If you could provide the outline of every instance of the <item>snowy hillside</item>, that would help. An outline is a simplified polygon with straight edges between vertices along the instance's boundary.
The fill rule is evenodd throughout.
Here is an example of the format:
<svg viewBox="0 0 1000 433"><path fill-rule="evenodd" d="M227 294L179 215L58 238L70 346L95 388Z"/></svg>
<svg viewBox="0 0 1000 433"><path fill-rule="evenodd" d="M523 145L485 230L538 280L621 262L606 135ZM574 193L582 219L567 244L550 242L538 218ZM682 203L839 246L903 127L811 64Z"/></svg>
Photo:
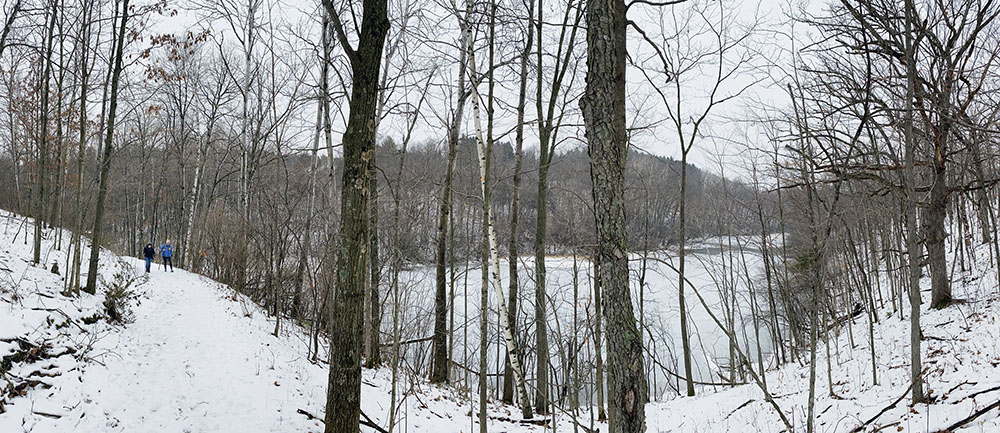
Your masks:
<svg viewBox="0 0 1000 433"><path fill-rule="evenodd" d="M821 344L817 351L816 428L819 432L881 431L916 432L1000 432L1000 293L996 279L996 268L991 265L988 250L984 247L978 250L976 271L955 274L954 293L959 302L942 311L928 308L930 294L928 278L922 279L923 297L921 320L925 388L931 403L909 407L909 319L880 309L881 321L873 327L874 344L869 340L867 319L861 315L840 330L828 349ZM753 383L692 398L678 398L669 402L650 405L647 409L648 431L670 432L777 432L785 429L775 410L765 399L758 386ZM768 389L797 431L805 431L809 383L808 350L799 365L794 364L764 373ZM876 349L877 385L873 384L870 346ZM947 430L954 424L966 421L959 429ZM833 384L827 378L828 369Z"/></svg>
<svg viewBox="0 0 1000 433"><path fill-rule="evenodd" d="M66 263L62 252L53 249L52 239L46 239L45 268L30 266L31 248L22 239L31 226L22 218L5 213L0 218L0 356L4 358L0 416L0 432L144 432L261 432L322 431L327 366L309 362L306 333L293 325L274 338L274 322L264 311L223 285L180 269L171 274L157 269L147 278L142 276L142 261L105 254L101 276L108 284L123 276L135 275L134 321L116 326L102 319L104 294L62 297L63 278L49 271L53 262ZM994 270L984 249L976 271L956 276L955 296L967 300L943 311L925 310L922 316L927 387L932 396L931 404L907 407L909 322L884 310L873 331L878 385L873 384L867 325L863 315L839 331L828 351L821 346L817 363L817 430L821 432L877 431L938 432L990 406L994 406L955 432L1000 432L1000 412L995 407L1000 397L1000 302ZM697 397L653 403L647 407L647 432L778 432L785 428L757 386L751 383L733 388L701 387ZM397 432L478 432L473 402L457 390L432 386L407 372L400 384L401 402ZM804 431L809 369L804 363L767 371L764 378L778 405L797 429ZM389 370L364 371L361 407L372 425L387 428L391 386ZM489 431L524 432L546 430L551 427L517 422L517 409L497 405L491 408ZM606 432L606 425L594 422L592 410L582 410L577 417L581 430L595 428ZM574 422L566 412L555 415L556 431L572 431ZM832 388L827 379L827 351L831 356Z"/></svg>

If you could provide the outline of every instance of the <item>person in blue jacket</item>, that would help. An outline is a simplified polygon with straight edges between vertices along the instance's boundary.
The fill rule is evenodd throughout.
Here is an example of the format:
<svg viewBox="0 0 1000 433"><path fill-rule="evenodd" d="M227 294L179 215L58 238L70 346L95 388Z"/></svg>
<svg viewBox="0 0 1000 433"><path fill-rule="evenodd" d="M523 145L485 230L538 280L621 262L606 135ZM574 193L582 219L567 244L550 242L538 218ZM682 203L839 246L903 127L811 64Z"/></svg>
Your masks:
<svg viewBox="0 0 1000 433"><path fill-rule="evenodd" d="M163 259L164 270L166 271L168 264L170 268L170 272L173 272L172 258L173 252L173 247L169 238L160 248L160 254Z"/></svg>
<svg viewBox="0 0 1000 433"><path fill-rule="evenodd" d="M156 253L154 247L152 243L148 243L144 248L143 253L145 260L145 272L148 274L150 271L151 264L154 258Z"/></svg>

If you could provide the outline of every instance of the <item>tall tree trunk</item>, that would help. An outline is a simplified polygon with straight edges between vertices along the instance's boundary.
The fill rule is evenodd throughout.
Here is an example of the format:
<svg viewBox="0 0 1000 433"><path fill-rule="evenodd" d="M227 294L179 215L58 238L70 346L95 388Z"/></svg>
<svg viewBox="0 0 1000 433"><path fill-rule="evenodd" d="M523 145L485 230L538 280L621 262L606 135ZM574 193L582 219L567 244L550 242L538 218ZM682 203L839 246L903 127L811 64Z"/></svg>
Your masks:
<svg viewBox="0 0 1000 433"><path fill-rule="evenodd" d="M81 28L79 53L80 91L79 114L79 134L76 171L75 214L72 239L73 256L68 290L79 296L80 289L81 253L81 238L83 227L84 203L83 205L84 162L86 153L87 133L87 105L89 70L87 65L90 36L90 22L92 10L92 2L85 2L84 10L81 15Z"/></svg>
<svg viewBox="0 0 1000 433"><path fill-rule="evenodd" d="M605 295L604 304L608 327L606 337L608 345L608 428L610 433L636 433L645 431L645 405L648 399L642 348L630 298L624 189L625 172L628 144L625 122L626 8L624 0L591 0L586 4L587 24L587 70L585 91L580 103L583 114L590 161L598 244L597 275Z"/></svg>
<svg viewBox="0 0 1000 433"><path fill-rule="evenodd" d="M549 349L547 337L545 243L546 245L548 171L551 160L549 145L550 133L548 128L543 125L544 121L540 121L539 133L540 141L537 193L536 220L536 226L534 246L535 260L535 330L537 359L536 364L536 381L535 408L538 413L543 414L548 413L548 375Z"/></svg>
<svg viewBox="0 0 1000 433"><path fill-rule="evenodd" d="M50 225L61 229L56 231L56 250L62 250L63 228L63 205L62 194L66 171L66 149L63 131L64 111L63 104L64 82L65 73L68 68L65 62L64 45L66 34L64 27L65 19L61 19L58 24L59 44L59 71L57 80L56 91L57 98L56 103L56 153L57 158L55 163L56 175L52 197L52 212L49 218ZM61 10L64 2L60 0L56 2Z"/></svg>
<svg viewBox="0 0 1000 433"><path fill-rule="evenodd" d="M945 125L938 133L934 143L934 153L931 166L932 172L932 182L929 202L923 210L921 220L932 284L932 291L931 308L945 308L952 300L952 292L949 279L949 273L947 265L945 240L947 236L945 225L948 207L948 191L946 171L947 142L951 127ZM951 122L948 120L941 121L946 124Z"/></svg>
<svg viewBox="0 0 1000 433"><path fill-rule="evenodd" d="M492 206L492 191L494 182L492 164L492 153L494 146L494 118L495 78L494 74L495 62L495 36L496 0L490 0L489 5L487 36L487 55L488 61L486 75L487 86L486 107L486 138L485 142L486 152L486 172L483 193L483 228L487 227L491 221L488 217ZM489 299L489 276L487 271L489 238L488 233L484 229L483 234L483 283L481 287L480 344L481 354L480 377L480 402L481 406L480 417L480 427L482 433L486 433L486 410L488 377L487 372L488 327ZM479 102L477 99L475 108L477 109L477 128L482 119L478 117ZM501 359L498 343L497 360ZM477 78L473 77L472 82L478 84ZM476 65L473 64L471 70L476 71ZM510 313L509 308L507 314L509 319ZM475 0L467 0L470 4ZM482 137L481 129L478 136ZM470 47L470 52L474 49Z"/></svg>
<svg viewBox="0 0 1000 433"><path fill-rule="evenodd" d="M322 89L318 99L309 175L309 195L308 208L303 235L304 240L302 243L296 293L293 299L293 310L297 313L300 309L301 287L308 283L312 287L312 270L309 262L312 252L312 224L315 211L317 187L317 174L319 166L319 143L322 132L323 100ZM325 52L328 45L327 38L329 34L329 20L324 12L321 24L321 35ZM321 66L321 71L325 68L326 56L322 54L320 60L325 64Z"/></svg>
<svg viewBox="0 0 1000 433"><path fill-rule="evenodd" d="M197 269L193 265L197 259L198 251L191 244L194 228L195 217L197 213L198 199L204 168L204 161L207 143L211 138L212 128L211 123L208 127L208 133L203 140L198 143L198 151L193 184L188 199L188 214L186 217L185 230L183 242L181 247L184 252L180 266L184 267L197 273Z"/></svg>
<svg viewBox="0 0 1000 433"><path fill-rule="evenodd" d="M542 415L548 413L548 377L549 349L547 337L546 290L545 242L547 221L547 183L548 169L551 157L547 149L548 134L543 127L539 134L544 137L541 141L541 148L539 159L536 217L536 227L534 247L535 257L535 331L537 360L536 369L535 410Z"/></svg>
<svg viewBox="0 0 1000 433"><path fill-rule="evenodd" d="M807 414L807 433L814 433L815 417L816 367L816 360L819 322L818 317L821 309L820 290L822 282L819 276L822 265L819 261L819 242L817 232L817 218L815 208L814 186L806 172L807 161L802 161L802 166L807 198L811 244L811 262L809 268L809 285L811 298L809 307L809 368Z"/></svg>
<svg viewBox="0 0 1000 433"><path fill-rule="evenodd" d="M491 197L491 143L479 144L480 163L482 176L482 206L481 271L479 325L479 360L477 381L478 391L478 421L480 433L487 433L487 423L488 375L487 371L489 299L488 295L490 280L489 275L490 251L490 237L489 228L491 223L490 219ZM479 109L478 97L473 103L476 119L476 126L480 128ZM471 4L471 0L466 1Z"/></svg>
<svg viewBox="0 0 1000 433"><path fill-rule="evenodd" d="M911 382L911 404L921 403L924 399L921 360L920 309L921 299L919 283L920 275L920 249L917 231L917 211L915 159L915 133L913 123L914 119L913 112L917 70L915 55L917 48L912 32L914 25L916 9L913 0L904 0L906 34L905 35L905 56L907 76L904 129L905 149L905 172L907 192L906 199L906 231L908 282L907 286L910 304Z"/></svg>
<svg viewBox="0 0 1000 433"><path fill-rule="evenodd" d="M508 320L514 333L517 331L517 305L519 286L518 280L519 212L520 189L522 176L521 170L523 157L524 124L526 101L527 66L532 44L533 31L529 29L526 33L527 40L521 54L520 63L519 86L517 113L517 122L515 126L515 158L512 193L508 266L509 267ZM505 358L504 377L502 403L513 404L514 394L513 374L509 357ZM529 0L528 17L532 16L535 1Z"/></svg>
<svg viewBox="0 0 1000 433"><path fill-rule="evenodd" d="M350 433L359 431L363 310L364 291L368 274L366 258L369 240L367 215L370 179L373 173L376 131L377 86L382 57L382 51L389 25L386 0L365 0L357 50L352 49L331 0L324 0L323 3L332 21L342 48L348 55L352 71L352 87L347 128L343 136L344 167L342 196L339 253L337 259L337 287L329 320L331 359L324 431L328 433Z"/></svg>
<svg viewBox="0 0 1000 433"><path fill-rule="evenodd" d="M561 121L561 115L557 118L555 110L558 102L563 79L573 52L576 33L583 15L581 9L577 7L577 13L572 15L573 2L567 2L563 17L559 40L556 46L556 60L547 105L543 99L543 37L544 9L542 0L538 0L537 17L534 23L536 28L536 108L538 117L539 155L536 218L536 230L534 247L535 257L535 323L537 359L536 366L536 396L535 405L538 413L549 413L549 353L546 305L546 269L545 260L546 250L548 174L555 150L558 127ZM571 24L569 19L575 16L576 21ZM571 29L567 40L566 36L567 28Z"/></svg>
<svg viewBox="0 0 1000 433"><path fill-rule="evenodd" d="M58 1L52 0L52 8L48 28L43 63L43 71L40 81L39 89L41 96L40 118L37 135L38 161L37 166L36 184L34 189L35 195L34 223L33 264L39 265L41 260L41 243L45 210L47 208L46 185L48 174L48 150L49 82L51 74L51 58L53 50L54 31L56 24L56 18L60 9Z"/></svg>
<svg viewBox="0 0 1000 433"><path fill-rule="evenodd" d="M465 100L465 86L468 43L463 39L468 37L465 29L470 23L461 22L463 40L459 49L458 100L449 126L448 137L448 151L446 172L439 205L435 265L436 277L434 333L432 339L432 370L430 379L431 383L447 383L449 379L448 320L447 262L446 262L448 223L452 210L454 170ZM471 12L467 9L466 16Z"/></svg>
<svg viewBox="0 0 1000 433"><path fill-rule="evenodd" d="M117 37L114 42L115 46L114 64L111 82L111 87L107 121L105 125L106 130L103 153L99 178L99 186L95 214L95 218L87 279L86 290L92 294L96 293L96 285L98 270L100 248L102 240L105 205L109 187L108 179L113 151L113 142L118 98L119 84L123 66L123 47L125 43L125 33L129 10L129 0L123 0Z"/></svg>
<svg viewBox="0 0 1000 433"><path fill-rule="evenodd" d="M496 294L496 299L500 315L501 327L507 348L507 358L510 360L521 403L522 417L526 419L533 417L521 366L517 356L518 352L510 324L507 320L508 310L500 278L499 251L492 207L489 201L488 173L488 155L485 146L479 106L480 96L478 90L478 80L475 68L475 60L471 28L466 28L469 59L468 68L471 83L470 87L474 113L473 117L475 124L477 149L479 158L480 184L484 202L486 236L488 241L489 259L483 266L490 266L490 275ZM479 374L486 375L485 368ZM486 335L480 335L484 339Z"/></svg>
<svg viewBox="0 0 1000 433"><path fill-rule="evenodd" d="M187 108L182 102L178 102L177 106L179 121L179 137L175 139L177 147L177 160L179 169L177 176L179 184L179 193L177 202L178 208L176 213L181 221L178 225L178 234L185 237L188 227L188 222L186 208L189 208L188 201L186 167L186 161L185 157L187 141L186 139L187 121L186 112ZM174 247L177 253L175 258L179 267L184 268L187 257L188 246L186 243L178 247L175 240Z"/></svg>
<svg viewBox="0 0 1000 433"><path fill-rule="evenodd" d="M393 348L391 364L392 380L390 411L390 417L388 429L390 433L394 430L397 411L397 388L400 353L400 321L399 315L400 305L399 276L402 265L402 252L400 246L400 199L404 165L410 133L415 122L411 122L408 130L407 137L403 142L399 154L399 162L395 180L394 192L392 190L393 206L392 246L391 284L390 284L393 300L392 318L393 334ZM394 186L390 183L390 189ZM414 115L414 120L418 117Z"/></svg>
<svg viewBox="0 0 1000 433"><path fill-rule="evenodd" d="M255 0L247 0L247 17L242 40L244 51L244 74L240 89L242 98L240 126L241 124L240 137L241 147L240 164L240 205L242 213L240 223L240 235L242 239L237 248L237 255L236 262L242 264L236 267L235 280L237 291L243 292L246 285L246 274L249 255L248 251L251 213L250 207L251 193L251 160L253 153L250 148L253 141L250 137L250 101L251 83L253 79L252 62L256 21L256 5Z"/></svg>
<svg viewBox="0 0 1000 433"><path fill-rule="evenodd" d="M688 396L694 396L695 394L691 355L690 339L687 327L687 310L685 300L685 282L686 232L686 188L687 182L686 175L688 147L684 147L682 153L680 181L680 194L678 212L678 301L679 314L686 385L686 392ZM736 381L735 374L731 374L730 380Z"/></svg>

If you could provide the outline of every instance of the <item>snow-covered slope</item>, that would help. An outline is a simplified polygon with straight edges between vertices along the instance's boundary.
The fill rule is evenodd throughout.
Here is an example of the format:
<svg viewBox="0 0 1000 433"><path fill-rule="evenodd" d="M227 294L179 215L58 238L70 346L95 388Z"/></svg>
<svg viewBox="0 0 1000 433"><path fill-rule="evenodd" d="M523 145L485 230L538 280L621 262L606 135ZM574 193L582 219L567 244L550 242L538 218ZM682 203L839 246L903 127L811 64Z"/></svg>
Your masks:
<svg viewBox="0 0 1000 433"><path fill-rule="evenodd" d="M978 249L975 270L964 273L956 272L952 290L959 302L943 310L929 309L929 279L922 280L924 302L921 310L922 352L926 393L930 393L929 403L909 407L910 365L910 324L908 314L902 318L885 309L879 312L881 319L874 327L874 346L868 338L868 324L865 315L855 318L851 328L840 328L830 347L830 365L822 343L817 352L816 432L850 432L864 425L861 431L938 432L1000 401L1000 291L987 248ZM779 432L786 428L756 385L750 384L689 398L682 398L647 406L648 430L658 432ZM798 431L805 431L808 394L809 367L804 362L765 372L770 393ZM1000 409L994 408L953 431L958 432L1000 432ZM876 348L877 385L873 384L871 346ZM833 384L833 397L827 378L828 364Z"/></svg>
<svg viewBox="0 0 1000 433"><path fill-rule="evenodd" d="M103 293L73 298L62 296L63 278L48 271L54 261L64 268L65 252L54 250L51 231L45 241L44 268L31 266L30 220L0 212L0 358L27 352L33 356L11 363L0 412L0 432L262 432L321 431L325 397L327 366L309 362L306 335L297 326L284 327L278 338L273 336L274 322L260 308L221 284L182 270L170 274L157 269L133 286L138 296L132 323L121 326L88 319L102 312ZM968 300L942 311L926 310L922 314L927 385L933 402L909 408L905 395L909 382L909 321L884 311L874 331L878 385L872 383L867 324L862 316L833 338L831 374L836 397L829 396L825 347L818 353L817 432L845 432L867 423L864 431L937 432L1000 399L1000 302L994 270L984 249L977 267L954 282L956 297ZM650 432L778 432L785 428L755 384L720 390L700 389L699 396L649 404L646 423ZM397 432L477 432L476 406L459 391L437 387L405 372L399 386L401 402ZM793 365L766 372L766 381L780 408L804 432L809 367ZM363 371L362 410L379 426L387 427L391 384L389 370ZM542 426L509 421L518 417L516 408L494 405L489 411L490 432L542 432ZM115 273L141 272L142 261L104 254L102 277L111 282ZM957 432L1000 432L1000 411L993 409ZM592 422L592 410L580 411L580 424L606 431L606 425ZM556 414L556 430L572 431L573 425L567 413Z"/></svg>

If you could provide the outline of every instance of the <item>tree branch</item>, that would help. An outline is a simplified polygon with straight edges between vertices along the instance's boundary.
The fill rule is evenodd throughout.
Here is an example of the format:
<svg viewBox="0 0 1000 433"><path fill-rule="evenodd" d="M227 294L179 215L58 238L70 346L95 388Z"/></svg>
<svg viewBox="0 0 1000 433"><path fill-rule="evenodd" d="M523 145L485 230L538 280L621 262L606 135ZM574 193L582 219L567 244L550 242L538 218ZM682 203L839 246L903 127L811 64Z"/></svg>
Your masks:
<svg viewBox="0 0 1000 433"><path fill-rule="evenodd" d="M351 45L343 26L338 13L334 7L332 0L323 0L322 2L325 10L331 20L331 24L334 29L339 42L352 64L356 62L357 58L357 53Z"/></svg>

